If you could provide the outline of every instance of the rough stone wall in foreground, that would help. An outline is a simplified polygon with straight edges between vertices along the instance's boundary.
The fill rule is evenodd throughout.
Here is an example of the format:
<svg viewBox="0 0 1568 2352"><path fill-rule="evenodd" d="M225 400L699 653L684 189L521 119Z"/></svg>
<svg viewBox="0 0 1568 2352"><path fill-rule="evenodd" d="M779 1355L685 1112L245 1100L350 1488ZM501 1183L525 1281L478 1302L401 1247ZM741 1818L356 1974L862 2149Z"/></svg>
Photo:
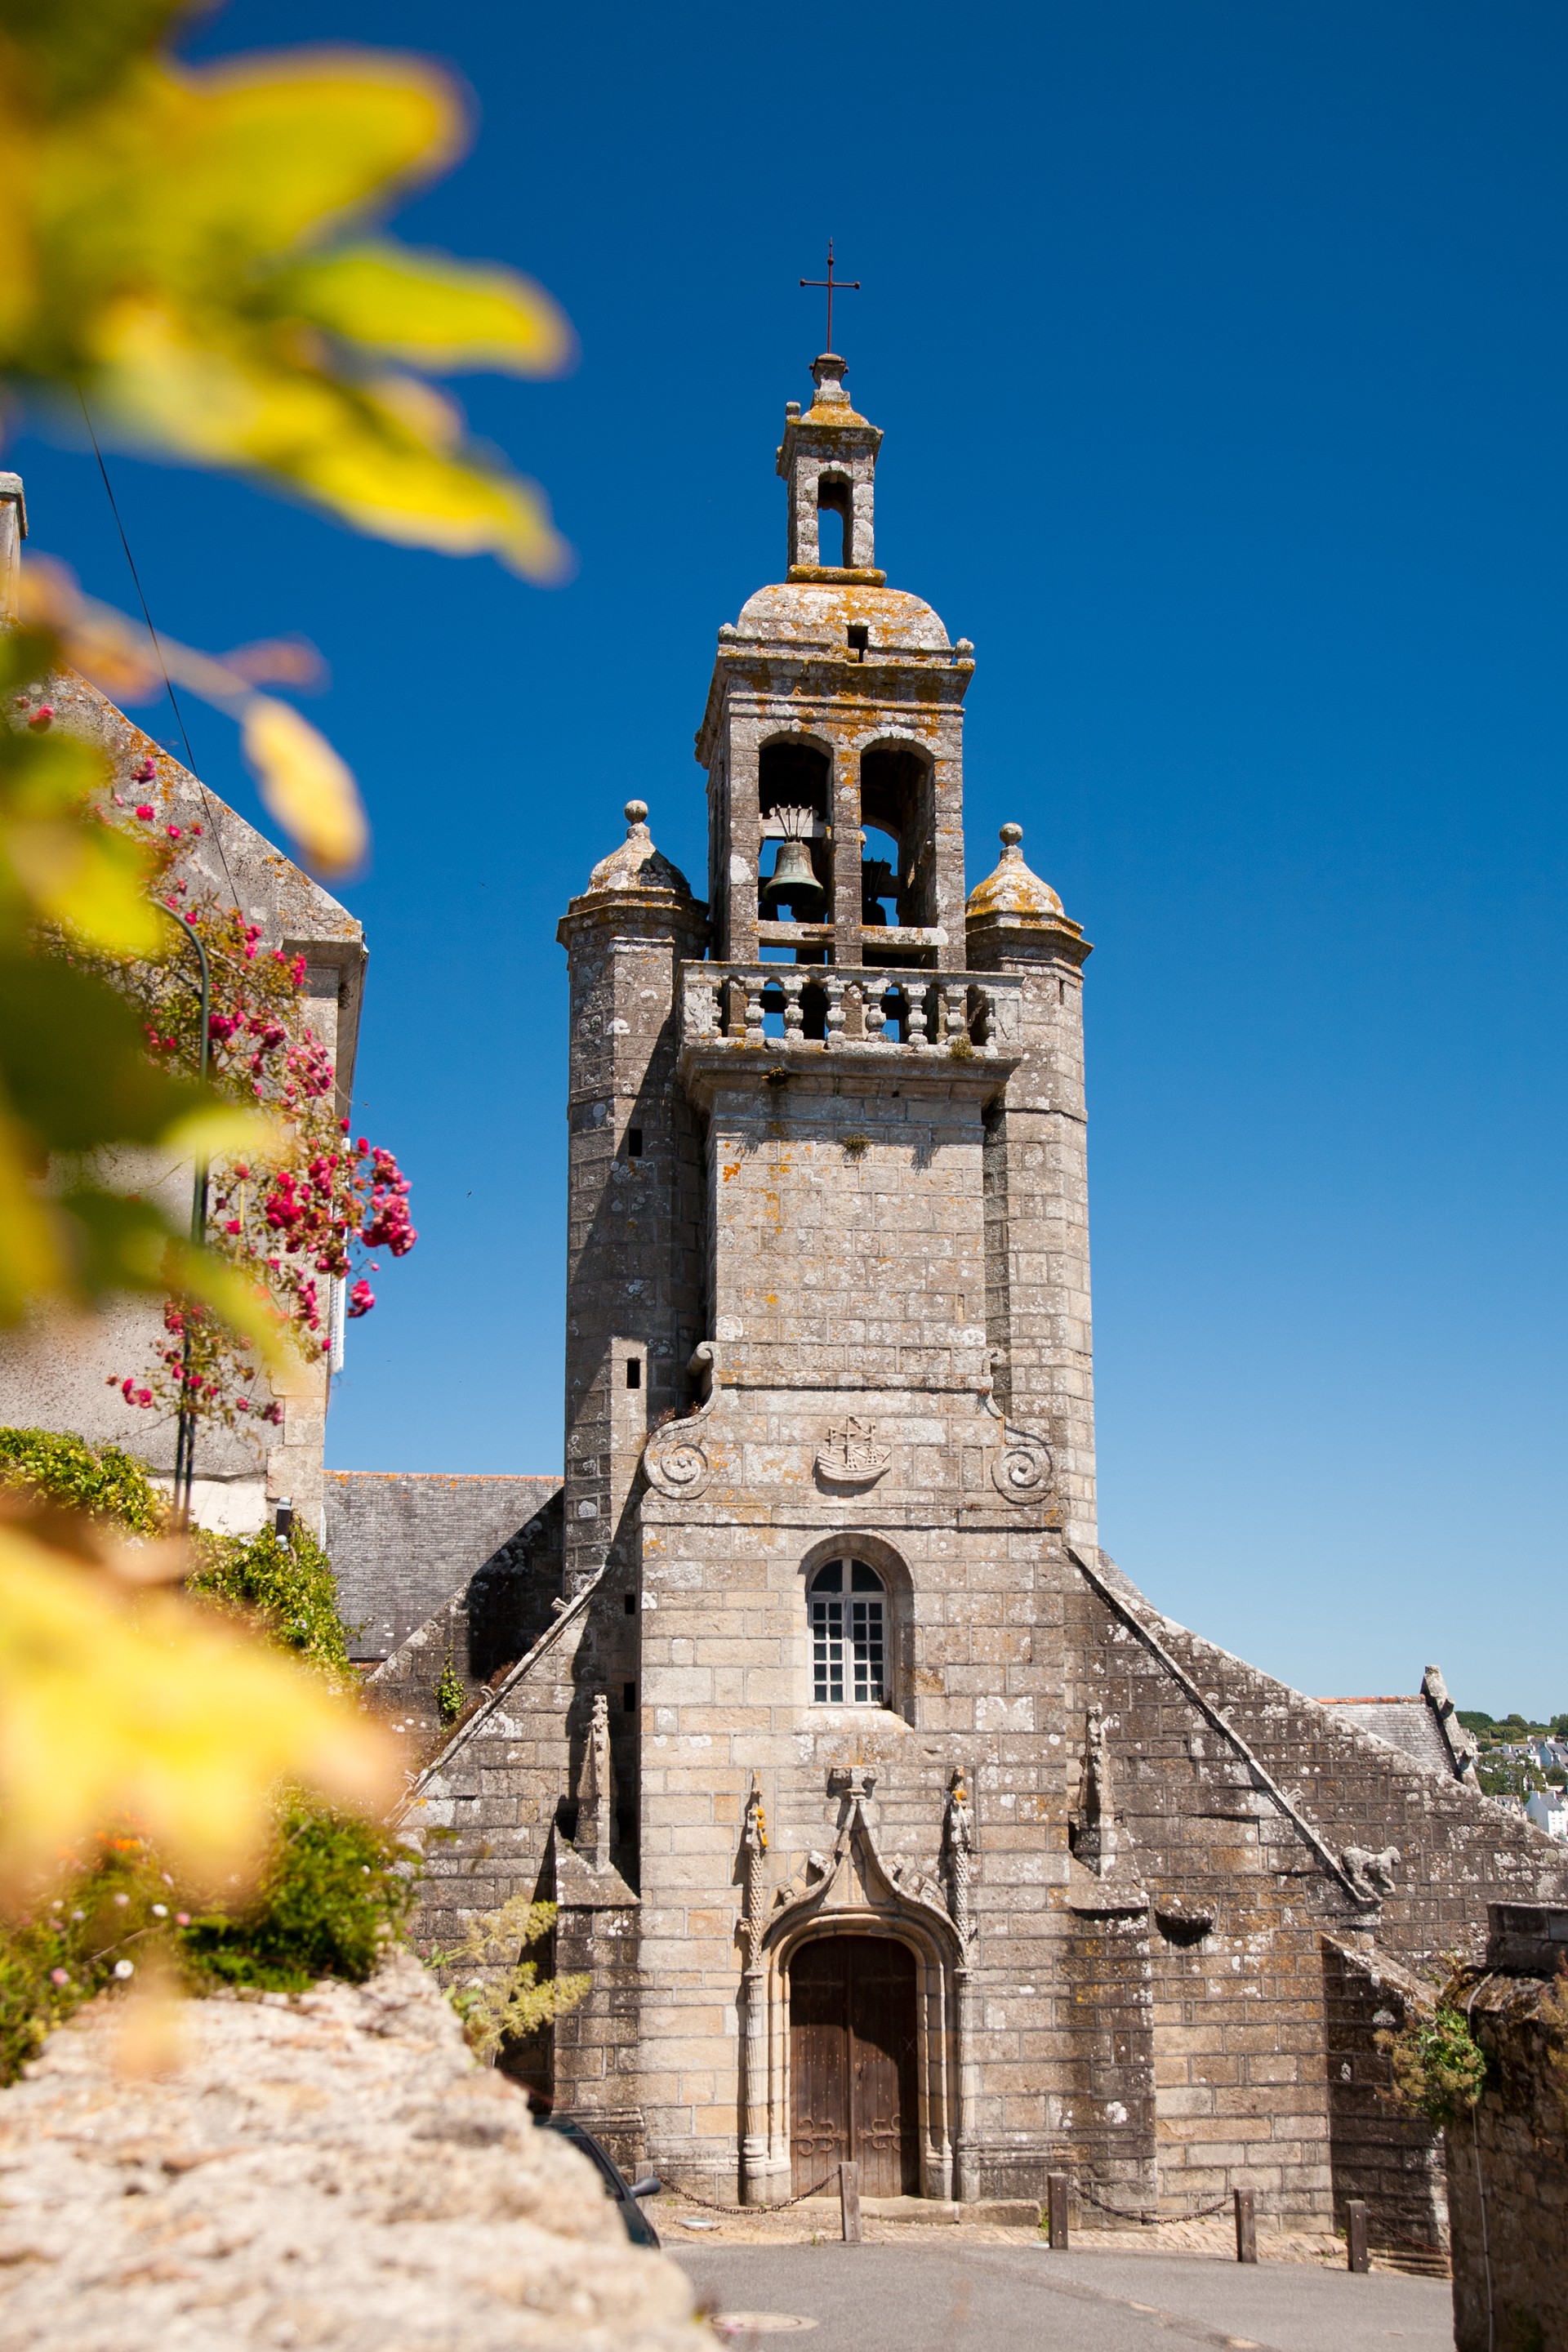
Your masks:
<svg viewBox="0 0 1568 2352"><path fill-rule="evenodd" d="M0 2094L0 2340L9 2352L221 2352L294 2345L338 2352L676 2352L692 2342L689 2288L673 2263L632 2246L586 2158L531 2121L522 2094L468 2053L452 2013L425 1970L402 1953L364 1988L325 1984L302 1996L195 2002L184 2011L184 2063L158 2079L126 2080L115 2072L121 2008L102 2000L53 2036L24 2082Z"/></svg>
<svg viewBox="0 0 1568 2352"><path fill-rule="evenodd" d="M1510 1905L1496 1911L1488 1962L1531 1959L1531 1969L1505 1965L1479 1979L1464 2005L1488 2063L1487 2088L1473 2114L1448 2130L1456 2352L1568 2352L1568 1977L1559 1971L1568 1966L1568 1910ZM1521 1926L1534 1928L1535 1953L1517 1951ZM1515 1953L1499 1952L1503 1937L1515 1942Z"/></svg>

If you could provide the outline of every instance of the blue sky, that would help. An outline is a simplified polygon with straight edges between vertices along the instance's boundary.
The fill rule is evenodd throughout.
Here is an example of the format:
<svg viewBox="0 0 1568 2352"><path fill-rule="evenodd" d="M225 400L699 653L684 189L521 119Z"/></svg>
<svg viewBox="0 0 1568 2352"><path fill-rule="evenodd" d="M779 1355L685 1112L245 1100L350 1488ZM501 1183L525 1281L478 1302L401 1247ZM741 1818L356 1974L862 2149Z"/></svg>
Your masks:
<svg viewBox="0 0 1568 2352"><path fill-rule="evenodd" d="M988 869L1005 817L1096 944L1087 985L1103 1541L1163 1608L1310 1692L1409 1691L1436 1658L1463 1705L1568 1708L1563 1402L1564 622L1568 16L1552 5L981 5L814 17L744 6L574 10L243 0L202 28L201 53L332 36L431 49L457 66L479 108L473 155L400 218L404 235L528 268L565 303L584 351L569 381L463 386L475 424L545 484L582 562L569 588L541 593L498 570L375 547L238 487L121 457L116 484L157 619L207 646L297 628L328 655L334 685L313 709L363 780L377 831L372 871L346 892L374 951L359 1115L413 1173L421 1242L355 1331L329 1433L339 1467L544 1471L560 1464L565 972L553 923L638 794L664 849L701 877L701 777L690 756L718 625L784 562L777 429L822 338L815 277L830 231L849 277L838 334L858 404L882 426L878 559L978 646L967 737L971 878ZM90 459L18 436L36 539L121 603L130 585ZM197 711L192 732L208 780L254 814L224 722Z"/></svg>

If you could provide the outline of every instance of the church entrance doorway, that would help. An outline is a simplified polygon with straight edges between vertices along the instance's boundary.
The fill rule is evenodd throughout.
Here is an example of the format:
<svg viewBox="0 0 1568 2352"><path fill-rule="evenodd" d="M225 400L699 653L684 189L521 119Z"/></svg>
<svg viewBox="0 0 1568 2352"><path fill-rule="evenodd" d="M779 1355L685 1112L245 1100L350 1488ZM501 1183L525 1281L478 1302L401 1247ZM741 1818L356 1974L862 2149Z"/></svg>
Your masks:
<svg viewBox="0 0 1568 2352"><path fill-rule="evenodd" d="M834 2178L841 2160L858 2163L863 2194L887 2196L919 2193L916 1962L911 1950L894 1939L865 1936L843 1936L810 1941L796 1952L790 1966L790 2049L793 2192L797 2195Z"/></svg>

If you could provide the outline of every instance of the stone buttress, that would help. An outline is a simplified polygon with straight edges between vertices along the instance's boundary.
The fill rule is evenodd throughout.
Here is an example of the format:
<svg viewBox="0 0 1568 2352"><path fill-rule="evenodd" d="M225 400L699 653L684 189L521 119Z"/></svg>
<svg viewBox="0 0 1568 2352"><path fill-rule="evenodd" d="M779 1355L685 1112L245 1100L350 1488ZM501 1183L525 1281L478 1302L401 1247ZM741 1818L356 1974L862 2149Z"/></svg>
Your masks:
<svg viewBox="0 0 1568 2352"><path fill-rule="evenodd" d="M851 407L841 359L824 354L777 454L788 500L787 572L721 628L697 754L708 778L710 911L652 846L642 809L563 921L572 999L564 1568L555 1616L423 1776L409 1819L426 1830L428 1920L447 1922L521 1890L557 1896L556 1965L593 1975L589 1999L527 2063L542 2090L598 2127L624 2158L716 2199L766 2203L828 2186L847 2159L869 2195L1039 2198L1051 2168L1073 2173L1085 2222L1203 2213L1247 2185L1266 2217L1322 2227L1350 2195L1375 2197L1374 2237L1435 2245L1443 2234L1441 2166L1431 2136L1387 2109L1381 2021L1421 2006L1443 1954L1483 1925L1486 1901L1562 1883L1563 1863L1525 1822L1161 1618L1097 1548L1082 1011L1086 939L1005 827L997 867L964 898L963 715L974 652L875 566L872 499L879 433Z"/></svg>

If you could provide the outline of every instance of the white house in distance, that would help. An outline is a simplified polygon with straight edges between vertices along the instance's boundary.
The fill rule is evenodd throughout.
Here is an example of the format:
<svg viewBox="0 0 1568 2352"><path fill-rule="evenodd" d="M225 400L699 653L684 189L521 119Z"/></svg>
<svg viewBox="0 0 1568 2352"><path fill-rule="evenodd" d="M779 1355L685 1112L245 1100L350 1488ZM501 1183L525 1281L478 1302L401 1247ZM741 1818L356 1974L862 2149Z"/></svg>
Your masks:
<svg viewBox="0 0 1568 2352"><path fill-rule="evenodd" d="M1559 1841L1568 1841L1568 1791L1550 1788L1531 1792L1524 1804L1526 1817L1547 1834Z"/></svg>

